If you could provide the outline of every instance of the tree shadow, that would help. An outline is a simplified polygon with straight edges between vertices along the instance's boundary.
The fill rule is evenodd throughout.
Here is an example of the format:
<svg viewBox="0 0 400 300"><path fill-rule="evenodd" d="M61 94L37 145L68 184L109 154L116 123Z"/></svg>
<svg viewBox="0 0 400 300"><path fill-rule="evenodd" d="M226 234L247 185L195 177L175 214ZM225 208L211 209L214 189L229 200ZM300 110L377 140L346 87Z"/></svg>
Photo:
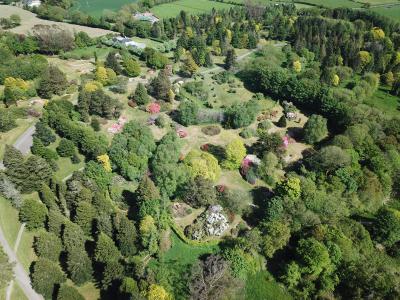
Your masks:
<svg viewBox="0 0 400 300"><path fill-rule="evenodd" d="M253 200L252 208L250 212L244 216L243 217L247 224L251 226L256 226L259 222L265 218L266 214L267 205L273 195L272 191L265 187L256 187L251 191Z"/></svg>
<svg viewBox="0 0 400 300"><path fill-rule="evenodd" d="M304 136L303 132L304 132L303 128L297 127L288 127L287 129L287 133L289 136L297 141L303 141L303 136Z"/></svg>
<svg viewBox="0 0 400 300"><path fill-rule="evenodd" d="M211 154L216 157L219 163L221 163L226 157L225 153L225 149L221 146L217 145L208 144L208 149L207 151Z"/></svg>

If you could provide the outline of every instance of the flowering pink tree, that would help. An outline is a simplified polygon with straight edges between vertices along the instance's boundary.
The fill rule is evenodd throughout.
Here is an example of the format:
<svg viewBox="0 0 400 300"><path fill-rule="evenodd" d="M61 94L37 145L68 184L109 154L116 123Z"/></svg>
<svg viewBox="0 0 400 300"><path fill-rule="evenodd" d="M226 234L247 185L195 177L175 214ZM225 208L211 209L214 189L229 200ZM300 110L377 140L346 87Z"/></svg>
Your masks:
<svg viewBox="0 0 400 300"><path fill-rule="evenodd" d="M147 111L152 114L155 114L160 112L160 105L158 103L152 102L154 103L150 103L147 107Z"/></svg>

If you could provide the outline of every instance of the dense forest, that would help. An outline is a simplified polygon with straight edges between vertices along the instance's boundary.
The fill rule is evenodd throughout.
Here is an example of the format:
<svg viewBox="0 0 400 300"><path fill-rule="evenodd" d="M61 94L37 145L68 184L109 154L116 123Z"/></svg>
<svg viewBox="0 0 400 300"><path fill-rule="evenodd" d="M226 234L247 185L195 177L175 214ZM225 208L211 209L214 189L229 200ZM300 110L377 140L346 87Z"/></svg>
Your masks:
<svg viewBox="0 0 400 300"><path fill-rule="evenodd" d="M17 101L38 95L46 100L75 91L79 94L75 104L61 97L46 102L33 139L32 154L26 157L10 145L6 147L3 159L5 170L0 173L0 193L18 209L20 218L30 230L41 229L33 245L38 258L31 267L32 286L47 299L84 299L66 280L80 286L92 280L101 291L101 299L270 299L262 287L265 282L276 282L287 299L400 299L400 118L365 103L381 89L388 94L400 96L400 24L373 13L348 9L300 9L288 4L262 6L237 6L227 11L191 16L183 12L178 17L151 24L129 20L126 12L94 20L76 11L70 16L71 22L113 29L127 36L151 37L160 40L177 39L171 56L148 47L138 55L122 49L112 50L103 61L95 57L93 73L82 74L79 83L69 81L63 71L46 60L46 55L61 54L75 48L102 45L102 39L92 39L82 32L74 35L56 28L38 27L28 36L0 32L0 83L4 85L4 108L0 108L0 132L6 132L17 126L15 120L29 113L16 105ZM223 147L209 144L184 152L181 136L160 117L154 122L167 131L161 138L138 120L131 120L111 138L100 130L100 119L119 119L122 107L115 95L126 93L127 77L138 77L142 71L139 62L159 71L147 84L140 83L125 102L151 113L165 111L174 123L186 126L201 124L211 137L214 130L238 130L240 136ZM201 80L187 81L179 91L171 81L166 66L177 63L182 67L176 72L188 78L196 77L199 68L214 66L215 57L223 57L223 70L212 77L220 85L239 80L254 96L250 100L219 108L210 102ZM252 183L263 182L247 192L239 188L216 183L223 170L239 171L243 180ZM80 162L81 154L86 166L64 181L55 178L58 157L70 157L72 165ZM182 229L175 221L175 203L185 203L190 211L205 208L194 222ZM172 260L167 255L173 240L206 250L189 263L184 252ZM298 161L288 163L286 149L281 142L289 135L309 145ZM47 1L37 11L39 15L55 18L57 9L65 20L70 2ZM282 106L283 114L276 123L258 118L264 114L263 102L267 97ZM291 116L299 111L308 117L302 130L287 129L288 133L271 132L271 127L286 128ZM236 61L236 49L253 49L254 55L242 64ZM259 46L261 39L281 41L283 46L274 48ZM40 201L21 196L39 191ZM218 218L216 227L208 226L209 217ZM61 139L56 149L49 147L57 138ZM227 229L236 217L240 219L234 227ZM257 162L242 159L256 155ZM220 237L219 230L229 232Z"/></svg>

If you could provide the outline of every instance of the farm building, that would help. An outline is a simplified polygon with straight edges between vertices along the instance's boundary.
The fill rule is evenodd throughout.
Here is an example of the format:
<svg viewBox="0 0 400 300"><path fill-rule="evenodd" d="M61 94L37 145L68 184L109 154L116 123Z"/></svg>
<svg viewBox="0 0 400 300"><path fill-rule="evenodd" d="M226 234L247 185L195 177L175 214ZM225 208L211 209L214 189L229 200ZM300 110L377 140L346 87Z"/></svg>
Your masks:
<svg viewBox="0 0 400 300"><path fill-rule="evenodd" d="M126 37L119 36L113 38L113 41L122 45L126 47L130 47L128 46L135 47L141 49L147 48L145 47L147 46L143 43L136 42L132 40L131 39Z"/></svg>
<svg viewBox="0 0 400 300"><path fill-rule="evenodd" d="M25 0L23 3L29 7L37 7L41 5L41 0Z"/></svg>
<svg viewBox="0 0 400 300"><path fill-rule="evenodd" d="M135 12L137 13L133 14L133 18L136 20L141 21L151 22L149 23L153 24L159 21L159 19L154 15L150 12L143 12L145 13Z"/></svg>

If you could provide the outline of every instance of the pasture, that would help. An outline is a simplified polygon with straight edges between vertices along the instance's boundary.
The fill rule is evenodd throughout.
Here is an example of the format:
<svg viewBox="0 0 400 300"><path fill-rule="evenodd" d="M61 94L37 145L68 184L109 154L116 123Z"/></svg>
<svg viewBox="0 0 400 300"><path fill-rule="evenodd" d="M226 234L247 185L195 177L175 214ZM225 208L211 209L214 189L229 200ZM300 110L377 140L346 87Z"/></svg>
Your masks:
<svg viewBox="0 0 400 300"><path fill-rule="evenodd" d="M179 0L174 2L162 4L154 7L151 10L155 15L161 18L165 18L174 17L178 15L182 10L186 11L189 14L197 14L206 13L210 11L214 8L217 10L229 9L232 5L227 3L217 2L206 0L195 0L197 1L189 0Z"/></svg>
<svg viewBox="0 0 400 300"><path fill-rule="evenodd" d="M77 0L74 5L73 9L79 10L93 16L97 16L97 17L101 16L104 10L108 10L117 11L123 6L127 4L131 4L137 1L135 0L115 0L111 1L107 0Z"/></svg>

